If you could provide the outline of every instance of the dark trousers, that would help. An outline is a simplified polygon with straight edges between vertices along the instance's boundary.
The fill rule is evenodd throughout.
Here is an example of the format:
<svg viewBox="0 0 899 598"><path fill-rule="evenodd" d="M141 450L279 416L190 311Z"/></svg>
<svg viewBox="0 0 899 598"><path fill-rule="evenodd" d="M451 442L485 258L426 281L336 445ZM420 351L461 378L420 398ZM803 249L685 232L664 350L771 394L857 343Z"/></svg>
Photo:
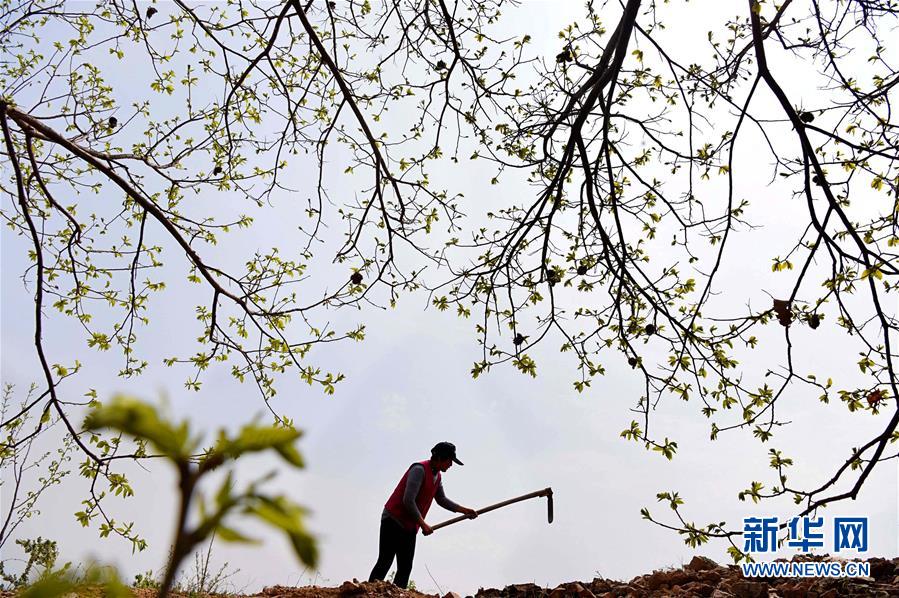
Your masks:
<svg viewBox="0 0 899 598"><path fill-rule="evenodd" d="M392 564L395 556L397 561L397 569L394 579L394 585L403 588L407 587L412 567L417 532L412 532L404 528L390 516L381 520L379 539L379 552L377 561L369 577L369 581L384 580Z"/></svg>

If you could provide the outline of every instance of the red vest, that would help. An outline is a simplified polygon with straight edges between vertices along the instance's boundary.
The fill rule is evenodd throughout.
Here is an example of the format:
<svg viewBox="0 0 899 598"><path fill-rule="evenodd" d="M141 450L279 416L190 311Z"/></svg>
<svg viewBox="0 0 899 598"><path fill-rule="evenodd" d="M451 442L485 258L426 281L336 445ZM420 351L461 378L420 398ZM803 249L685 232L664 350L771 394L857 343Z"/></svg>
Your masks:
<svg viewBox="0 0 899 598"><path fill-rule="evenodd" d="M403 504L403 499L410 466L392 493L385 505L388 512L408 530L417 533L419 526L417 519L407 511ZM423 519L426 515L435 495L441 479L439 471L435 482L434 477L434 472L431 466L430 460L419 462L425 469L424 479L416 499L416 504Z"/></svg>

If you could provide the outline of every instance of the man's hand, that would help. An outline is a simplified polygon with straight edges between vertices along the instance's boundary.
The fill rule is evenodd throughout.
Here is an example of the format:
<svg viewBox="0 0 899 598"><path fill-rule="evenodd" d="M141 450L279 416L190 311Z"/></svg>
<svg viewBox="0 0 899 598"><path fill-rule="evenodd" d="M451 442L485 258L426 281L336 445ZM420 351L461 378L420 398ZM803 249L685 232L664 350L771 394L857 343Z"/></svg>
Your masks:
<svg viewBox="0 0 899 598"><path fill-rule="evenodd" d="M420 526L422 530L423 536L427 536L433 533L433 529L427 523L423 522L421 522Z"/></svg>
<svg viewBox="0 0 899 598"><path fill-rule="evenodd" d="M469 519L473 519L477 517L478 515L477 511L473 509L465 507L462 507L460 512L467 516Z"/></svg>

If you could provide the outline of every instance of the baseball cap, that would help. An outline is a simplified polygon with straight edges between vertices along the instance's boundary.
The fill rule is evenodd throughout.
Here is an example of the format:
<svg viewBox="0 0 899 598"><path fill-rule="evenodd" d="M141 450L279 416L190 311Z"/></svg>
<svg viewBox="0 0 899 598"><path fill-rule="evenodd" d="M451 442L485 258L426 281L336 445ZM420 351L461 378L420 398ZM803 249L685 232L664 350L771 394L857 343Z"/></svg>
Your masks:
<svg viewBox="0 0 899 598"><path fill-rule="evenodd" d="M464 465L456 456L456 449L455 445L449 442L438 442L431 450L432 458L437 458L441 459L450 458L455 463L459 465Z"/></svg>

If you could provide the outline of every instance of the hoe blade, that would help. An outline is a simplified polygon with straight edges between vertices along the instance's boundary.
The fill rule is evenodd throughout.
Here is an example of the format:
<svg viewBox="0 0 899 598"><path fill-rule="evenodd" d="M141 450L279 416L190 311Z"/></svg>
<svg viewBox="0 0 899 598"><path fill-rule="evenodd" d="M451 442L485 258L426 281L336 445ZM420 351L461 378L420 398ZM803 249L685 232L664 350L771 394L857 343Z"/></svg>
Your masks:
<svg viewBox="0 0 899 598"><path fill-rule="evenodd" d="M548 502L547 503L547 510L548 508L547 515L548 523L553 523L553 494L551 489L547 489L547 493L546 494Z"/></svg>

